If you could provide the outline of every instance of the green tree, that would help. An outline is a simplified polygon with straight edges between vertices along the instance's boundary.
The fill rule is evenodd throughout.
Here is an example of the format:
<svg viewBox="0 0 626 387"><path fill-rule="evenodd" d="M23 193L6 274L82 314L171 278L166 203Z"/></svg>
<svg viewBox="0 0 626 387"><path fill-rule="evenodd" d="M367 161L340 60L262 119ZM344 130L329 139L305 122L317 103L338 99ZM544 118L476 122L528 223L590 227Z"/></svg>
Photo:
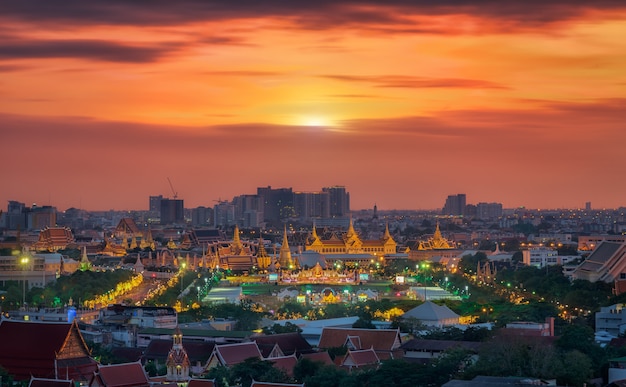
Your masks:
<svg viewBox="0 0 626 387"><path fill-rule="evenodd" d="M298 361L293 371L294 375L294 379L299 383L303 382L305 378L313 376L323 367L323 363L310 360L306 358L302 358L298 360Z"/></svg>
<svg viewBox="0 0 626 387"><path fill-rule="evenodd" d="M218 366L210 369L206 375L206 379L214 379L217 387L227 387L233 384L231 381L232 378L230 369L224 366Z"/></svg>
<svg viewBox="0 0 626 387"><path fill-rule="evenodd" d="M265 361L259 358L249 358L235 365L231 369L230 375L231 377L231 382L238 383L243 387L250 387L252 380L263 381L278 383L286 383L289 379L284 372L273 367L273 363L270 361Z"/></svg>
<svg viewBox="0 0 626 387"><path fill-rule="evenodd" d="M324 365L315 375L309 376L304 378L304 382L307 387L338 387L343 386L342 381L345 379L349 379L350 377L345 370L337 368L336 366Z"/></svg>
<svg viewBox="0 0 626 387"><path fill-rule="evenodd" d="M568 385L581 386L585 385L593 375L593 371L592 369L593 365L590 357L577 350L573 350L565 353L563 357L561 372L557 378L558 383L561 385Z"/></svg>
<svg viewBox="0 0 626 387"><path fill-rule="evenodd" d="M302 329L297 326L297 325L290 322L287 322L283 325L276 323L269 327L263 327L263 333L267 335L285 333L298 332L302 332Z"/></svg>

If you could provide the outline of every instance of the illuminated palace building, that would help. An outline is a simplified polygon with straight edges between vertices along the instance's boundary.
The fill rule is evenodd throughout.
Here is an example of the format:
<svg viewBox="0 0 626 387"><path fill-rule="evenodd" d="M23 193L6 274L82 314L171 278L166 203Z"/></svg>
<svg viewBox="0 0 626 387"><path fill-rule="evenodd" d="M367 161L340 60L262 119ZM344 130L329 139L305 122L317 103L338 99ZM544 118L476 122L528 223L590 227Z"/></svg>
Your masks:
<svg viewBox="0 0 626 387"><path fill-rule="evenodd" d="M351 219L347 232L343 236L338 236L334 233L327 239L322 240L318 235L314 225L312 233L305 247L305 251L312 251L323 255L327 263L331 265L352 266L362 266L372 264L382 264L385 255L396 254L397 244L390 234L388 227L387 225L382 239L366 240L361 240L354 228L352 221Z"/></svg>
<svg viewBox="0 0 626 387"><path fill-rule="evenodd" d="M369 265L383 266L384 262L384 256L396 253L397 244L392 237L387 226L382 238L373 240L362 240L355 230L351 220L347 232L340 234L334 233L325 239L320 238L314 226L310 236L305 244L303 253L301 247L295 248L300 253L292 252L287 239L287 232L285 228L280 248L271 255L266 250L262 242L241 241L239 237L239 230L236 226L232 241L222 241L209 244L207 253L208 267L235 270L249 270L254 268L270 272L280 271L305 270L316 268L326 270L349 268L365 268Z"/></svg>

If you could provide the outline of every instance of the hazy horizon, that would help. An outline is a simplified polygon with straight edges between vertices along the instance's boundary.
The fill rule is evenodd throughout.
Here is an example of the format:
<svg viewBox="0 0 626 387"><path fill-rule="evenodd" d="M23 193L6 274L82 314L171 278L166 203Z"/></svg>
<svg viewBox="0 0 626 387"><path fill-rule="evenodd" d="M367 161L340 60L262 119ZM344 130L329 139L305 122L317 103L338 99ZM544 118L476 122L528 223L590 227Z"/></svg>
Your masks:
<svg viewBox="0 0 626 387"><path fill-rule="evenodd" d="M74 1L55 3L36 1L0 3L0 137L4 146L0 153L1 203L11 200L54 204L58 208L146 208L149 195L172 195L167 178L189 207L204 206L270 185L314 192L325 186L344 185L351 194L351 208L441 208L449 194L466 193L468 203L500 202L507 208L581 208L589 200L595 208L617 208L624 203L626 168L621 167L626 143L626 39L626 3L571 1L504 3L491 0L419 2L354 0L342 2L267 1L234 3L198 0L140 2Z"/></svg>

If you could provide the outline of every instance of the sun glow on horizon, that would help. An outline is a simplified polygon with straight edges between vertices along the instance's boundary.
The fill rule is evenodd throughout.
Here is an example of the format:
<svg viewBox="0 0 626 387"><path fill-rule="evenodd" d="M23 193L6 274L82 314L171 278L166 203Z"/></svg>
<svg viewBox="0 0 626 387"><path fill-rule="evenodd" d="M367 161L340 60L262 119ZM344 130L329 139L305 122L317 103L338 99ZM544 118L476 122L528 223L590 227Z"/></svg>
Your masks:
<svg viewBox="0 0 626 387"><path fill-rule="evenodd" d="M308 116L300 117L297 121L296 125L301 126L327 128L336 126L336 124L332 122L329 118L321 116L317 116L310 115L312 116Z"/></svg>

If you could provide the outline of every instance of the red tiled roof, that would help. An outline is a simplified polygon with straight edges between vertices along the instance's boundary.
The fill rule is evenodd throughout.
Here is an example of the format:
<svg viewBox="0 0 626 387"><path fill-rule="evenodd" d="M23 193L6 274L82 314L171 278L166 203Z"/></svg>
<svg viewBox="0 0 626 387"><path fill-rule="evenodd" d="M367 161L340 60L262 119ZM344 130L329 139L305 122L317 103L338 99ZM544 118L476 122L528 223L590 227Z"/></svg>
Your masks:
<svg viewBox="0 0 626 387"><path fill-rule="evenodd" d="M135 362L133 363L127 363L103 366L99 365L97 374L107 387L125 386L123 387L141 387L150 385L148 378L140 362Z"/></svg>
<svg viewBox="0 0 626 387"><path fill-rule="evenodd" d="M350 349L343 360L342 365L347 366L361 367L367 365L371 365L381 363L378 357L373 349L364 349L366 350L351 351Z"/></svg>
<svg viewBox="0 0 626 387"><path fill-rule="evenodd" d="M18 380L28 380L32 376L39 378L48 378L65 377L76 380L87 380L97 368L97 363L89 355L89 351L75 323L37 322L2 320L0 324L0 342L2 346L0 353L0 365Z"/></svg>
<svg viewBox="0 0 626 387"><path fill-rule="evenodd" d="M262 356L256 342L247 342L243 343L217 345L215 348L220 358L225 364L227 366L231 366L240 363L249 358L255 357L256 358L262 358Z"/></svg>
<svg viewBox="0 0 626 387"><path fill-rule="evenodd" d="M293 332L291 333L287 333L268 335L257 336L251 339L257 342L260 349L264 349L268 348L270 352L276 343L285 355L308 353L313 352L313 350L311 346L301 334L297 332Z"/></svg>
<svg viewBox="0 0 626 387"><path fill-rule="evenodd" d="M214 387L215 385L215 380L213 379L191 379L188 384L188 387Z"/></svg>
<svg viewBox="0 0 626 387"><path fill-rule="evenodd" d="M377 351L391 351L397 349L401 344L399 331L391 329L368 329L344 328L324 327L320 338L319 347L324 349L343 346L346 343L348 336L359 336L361 347L356 349L373 348ZM352 340L352 344L356 344L356 340Z"/></svg>
<svg viewBox="0 0 626 387"><path fill-rule="evenodd" d="M48 378L37 378L31 377L28 387L73 387L74 385L72 380L46 379Z"/></svg>
<svg viewBox="0 0 626 387"><path fill-rule="evenodd" d="M192 364L197 362L204 363L208 360L215 346L215 342L209 342L183 339L182 343L189 360ZM143 357L146 361L155 360L161 362L165 362L169 355L169 353L173 346L173 339L152 339L145 351Z"/></svg>

